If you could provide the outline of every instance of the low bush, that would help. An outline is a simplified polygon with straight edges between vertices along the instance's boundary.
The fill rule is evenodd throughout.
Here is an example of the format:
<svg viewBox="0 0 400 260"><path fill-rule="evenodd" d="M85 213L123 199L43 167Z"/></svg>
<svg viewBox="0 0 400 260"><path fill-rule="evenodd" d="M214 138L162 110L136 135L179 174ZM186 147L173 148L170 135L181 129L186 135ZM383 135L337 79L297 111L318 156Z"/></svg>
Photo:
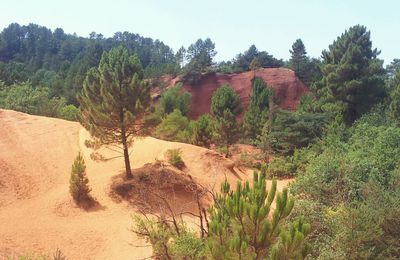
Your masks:
<svg viewBox="0 0 400 260"><path fill-rule="evenodd" d="M182 169L184 166L185 165L183 161L181 156L182 152L180 149L168 149L166 153L168 162L172 165L179 169Z"/></svg>

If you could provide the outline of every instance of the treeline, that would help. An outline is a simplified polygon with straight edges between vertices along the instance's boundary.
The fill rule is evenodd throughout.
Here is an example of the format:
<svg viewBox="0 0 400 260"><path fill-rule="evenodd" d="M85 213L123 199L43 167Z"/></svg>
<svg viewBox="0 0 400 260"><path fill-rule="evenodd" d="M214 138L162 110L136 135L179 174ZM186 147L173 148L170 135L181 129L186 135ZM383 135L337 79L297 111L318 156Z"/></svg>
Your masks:
<svg viewBox="0 0 400 260"><path fill-rule="evenodd" d="M98 66L103 52L120 45L125 46L130 53L136 54L149 77L156 73L176 73L178 69L172 49L161 41L143 37L137 34L126 32L116 32L113 37L108 38L94 32L88 37L66 34L60 27L53 31L45 27L34 24L23 26L13 22L0 33L0 80L7 85L29 81L33 88L40 87L48 87L51 97L57 96L66 98L68 102L78 106L76 95L81 89L87 71L92 67ZM154 72L156 67L161 72Z"/></svg>
<svg viewBox="0 0 400 260"><path fill-rule="evenodd" d="M188 80L195 84L204 74L218 72L230 73L241 72L260 68L287 67L294 69L300 78L307 84L312 84L320 75L319 66L320 60L307 57L305 48L301 40L297 40L291 51L292 57L288 62L277 58L265 51L259 51L254 44L230 61L215 63L214 58L216 54L214 42L209 39L199 39L187 47L181 47L176 53L167 45L160 41L127 32L117 32L111 37L105 37L101 34L93 32L87 37L82 37L65 33L60 27L53 31L48 28L34 24L24 25L14 23L3 29L0 35L0 80L4 84L3 92L16 86L30 84L33 89L43 88L48 92L49 98L64 98L67 105L79 106L76 96L80 92L87 72L90 68L98 66L103 53L121 45L127 48L128 52L137 56L143 68L143 77L150 80L156 85L160 84L159 78L167 74L174 76L181 75L183 80ZM14 106L6 106L5 108L17 109ZM38 111L34 113L49 115Z"/></svg>

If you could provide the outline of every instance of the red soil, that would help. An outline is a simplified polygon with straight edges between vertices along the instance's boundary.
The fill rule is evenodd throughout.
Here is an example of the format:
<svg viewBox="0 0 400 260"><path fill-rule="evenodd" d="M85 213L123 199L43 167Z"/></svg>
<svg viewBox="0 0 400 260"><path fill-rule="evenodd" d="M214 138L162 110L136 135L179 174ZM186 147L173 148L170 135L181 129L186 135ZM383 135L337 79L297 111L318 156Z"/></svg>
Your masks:
<svg viewBox="0 0 400 260"><path fill-rule="evenodd" d="M266 68L254 71L232 74L215 73L204 76L197 84L193 85L184 82L183 88L192 94L192 104L190 116L194 119L203 114L210 112L211 97L216 89L225 84L231 85L235 91L239 94L244 108L246 108L250 100L251 90L251 84L254 77L260 77L270 86L275 90L275 101L282 109L295 110L299 102L301 96L309 91L308 87L299 79L295 75L294 71L286 68ZM169 86L173 86L180 78L162 78L165 86L165 81L169 81Z"/></svg>

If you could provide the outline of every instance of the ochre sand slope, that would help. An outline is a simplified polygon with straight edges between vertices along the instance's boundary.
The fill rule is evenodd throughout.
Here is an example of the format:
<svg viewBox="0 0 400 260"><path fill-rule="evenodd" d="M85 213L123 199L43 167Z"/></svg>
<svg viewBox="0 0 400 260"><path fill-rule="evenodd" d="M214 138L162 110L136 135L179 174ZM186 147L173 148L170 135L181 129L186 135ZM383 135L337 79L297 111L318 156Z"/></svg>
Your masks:
<svg viewBox="0 0 400 260"><path fill-rule="evenodd" d="M130 230L132 226L131 214L135 211L128 203L118 203L111 199L109 195L111 177L123 172L124 167L122 157L104 162L93 161L90 157L92 151L83 144L90 135L77 123L56 119L29 115L9 110L0 110L0 259L10 256L16 256L27 253L53 253L59 247L69 259L139 259L151 256L151 247L142 247L147 244L135 236ZM180 148L187 167L185 171L196 181L204 186L218 190L220 182L226 178L233 184L239 179L248 179L250 174L241 172L235 168L233 162L210 150L186 144L163 141L147 137L135 141L131 152L132 168L137 168L163 158L167 149ZM90 211L77 208L71 200L68 189L71 165L79 150L83 153L87 166L87 172L93 195L101 205ZM119 154L103 147L99 152L107 159ZM288 183L280 182L279 190Z"/></svg>

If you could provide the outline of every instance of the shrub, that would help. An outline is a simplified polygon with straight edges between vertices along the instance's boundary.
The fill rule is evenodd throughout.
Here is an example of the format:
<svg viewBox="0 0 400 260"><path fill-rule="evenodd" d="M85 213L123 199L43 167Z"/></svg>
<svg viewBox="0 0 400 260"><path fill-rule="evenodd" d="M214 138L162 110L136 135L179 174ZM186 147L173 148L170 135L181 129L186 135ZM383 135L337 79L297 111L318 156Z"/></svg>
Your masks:
<svg viewBox="0 0 400 260"><path fill-rule="evenodd" d="M65 106L60 109L59 117L66 120L73 121L78 121L80 112L79 108L71 104L72 105L69 105Z"/></svg>
<svg viewBox="0 0 400 260"><path fill-rule="evenodd" d="M193 144L209 148L211 144L214 132L213 129L213 123L214 123L212 119L209 115L202 115L198 120L193 123L193 141L192 139Z"/></svg>
<svg viewBox="0 0 400 260"><path fill-rule="evenodd" d="M176 109L180 110L181 114L185 116L189 113L191 101L191 94L188 92L182 91L182 84L180 83L164 92L161 96L159 109L162 116L167 115L171 113Z"/></svg>
<svg viewBox="0 0 400 260"><path fill-rule="evenodd" d="M69 189L72 196L75 202L79 205L90 202L92 199L89 193L91 190L88 184L89 181L86 175L86 166L83 158L80 152L75 159L74 163L73 163L71 172Z"/></svg>
<svg viewBox="0 0 400 260"><path fill-rule="evenodd" d="M260 155L256 153L250 153L244 152L246 153L241 153L239 157L236 161L237 166L241 166L251 168L258 168L261 166L258 164L262 163L260 161Z"/></svg>
<svg viewBox="0 0 400 260"><path fill-rule="evenodd" d="M172 141L185 142L189 142L191 136L190 131L190 122L188 118L182 115L181 110L175 109L172 113L168 115L162 120L161 124L157 126L155 133L156 137L165 140Z"/></svg>
<svg viewBox="0 0 400 260"><path fill-rule="evenodd" d="M168 162L172 165L179 169L182 169L184 166L185 165L183 161L181 156L182 152L180 149L168 149L166 153Z"/></svg>

